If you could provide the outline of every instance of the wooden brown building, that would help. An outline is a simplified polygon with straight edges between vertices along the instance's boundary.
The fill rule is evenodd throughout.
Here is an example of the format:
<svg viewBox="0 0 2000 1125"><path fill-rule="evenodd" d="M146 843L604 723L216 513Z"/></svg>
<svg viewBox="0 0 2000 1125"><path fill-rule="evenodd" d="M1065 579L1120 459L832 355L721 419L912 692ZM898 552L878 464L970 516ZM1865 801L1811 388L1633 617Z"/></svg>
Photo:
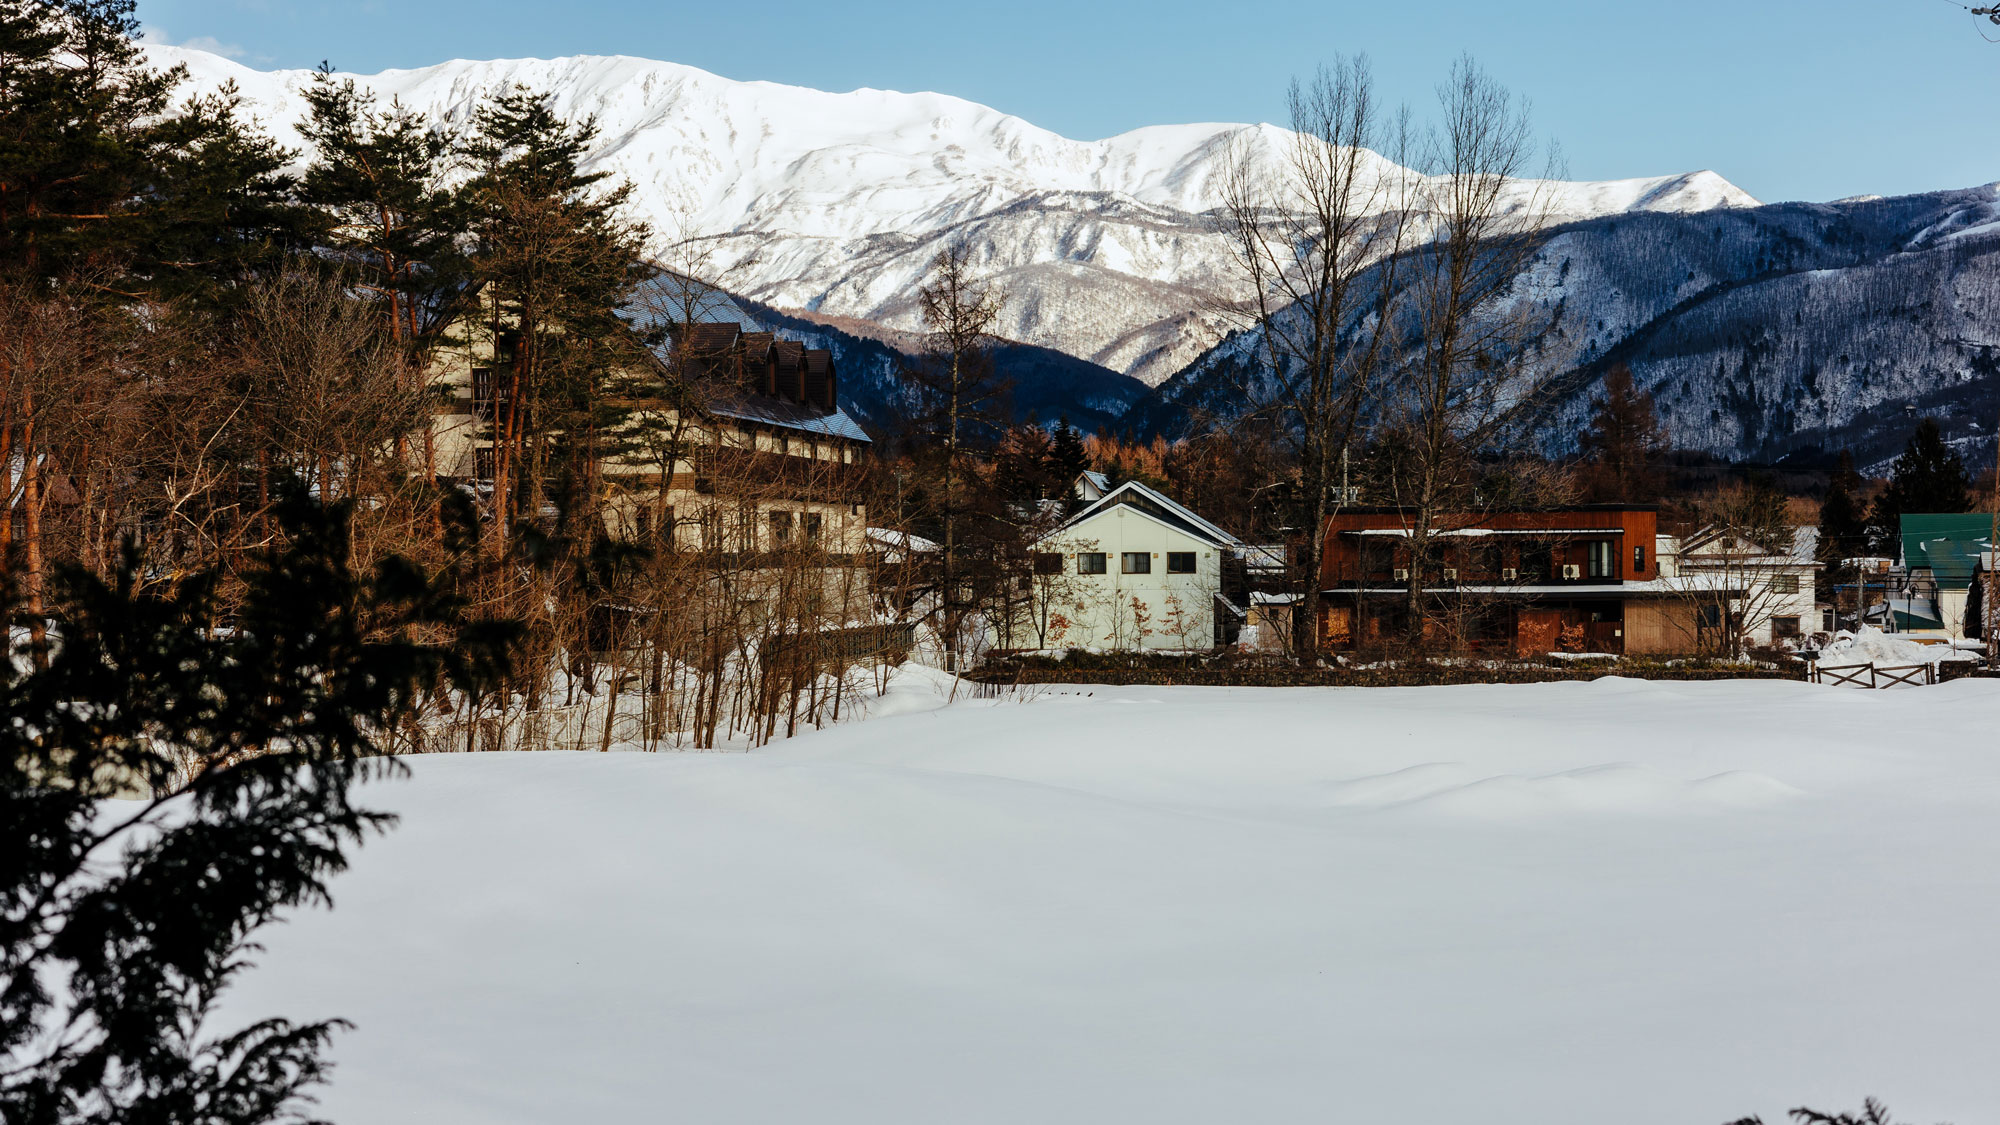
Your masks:
<svg viewBox="0 0 2000 1125"><path fill-rule="evenodd" d="M1459 642L1472 650L1527 654L1557 650L1566 630L1586 651L1620 654L1691 650L1702 623L1684 584L1661 578L1657 510L1647 506L1590 505L1531 512L1457 513L1440 518L1431 534L1433 558L1418 598L1425 636L1435 642ZM1407 634L1413 513L1397 508L1351 508L1327 517L1318 626L1323 647L1339 649L1390 641Z"/></svg>

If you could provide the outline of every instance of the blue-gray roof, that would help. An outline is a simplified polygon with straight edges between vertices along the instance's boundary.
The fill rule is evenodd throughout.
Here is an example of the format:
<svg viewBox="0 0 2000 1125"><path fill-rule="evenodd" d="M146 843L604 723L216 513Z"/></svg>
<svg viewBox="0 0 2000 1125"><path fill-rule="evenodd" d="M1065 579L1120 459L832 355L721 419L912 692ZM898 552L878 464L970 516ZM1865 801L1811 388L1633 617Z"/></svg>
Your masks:
<svg viewBox="0 0 2000 1125"><path fill-rule="evenodd" d="M830 414L822 414L812 407L784 400L757 396L738 395L719 399L706 407L714 415L738 420L759 422L804 432L866 443L872 441L856 422L842 410L837 408Z"/></svg>

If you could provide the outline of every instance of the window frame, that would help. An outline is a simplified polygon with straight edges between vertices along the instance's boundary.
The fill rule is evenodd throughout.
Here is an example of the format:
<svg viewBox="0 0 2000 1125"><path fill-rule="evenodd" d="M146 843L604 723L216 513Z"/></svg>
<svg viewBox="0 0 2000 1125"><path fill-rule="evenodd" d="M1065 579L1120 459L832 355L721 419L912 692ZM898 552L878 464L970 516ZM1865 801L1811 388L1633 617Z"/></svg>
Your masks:
<svg viewBox="0 0 2000 1125"><path fill-rule="evenodd" d="M1612 544L1609 540L1595 539L1585 543L1584 577L1591 579L1615 578L1615 555Z"/></svg>
<svg viewBox="0 0 2000 1125"><path fill-rule="evenodd" d="M1193 551L1171 551L1166 553L1167 568L1165 572L1171 575L1176 574L1190 575L1198 573L1198 553ZM1177 567L1177 560L1186 559L1186 565L1184 569Z"/></svg>
<svg viewBox="0 0 2000 1125"><path fill-rule="evenodd" d="M1099 551L1095 552L1080 552L1076 553L1077 565L1077 573L1081 575L1101 575L1107 573L1108 562L1106 552ZM1094 561L1094 566L1088 565Z"/></svg>
<svg viewBox="0 0 2000 1125"><path fill-rule="evenodd" d="M1152 571L1151 565L1152 553L1145 551L1120 551L1121 563L1120 575L1150 575ZM1135 569L1135 559L1137 564Z"/></svg>

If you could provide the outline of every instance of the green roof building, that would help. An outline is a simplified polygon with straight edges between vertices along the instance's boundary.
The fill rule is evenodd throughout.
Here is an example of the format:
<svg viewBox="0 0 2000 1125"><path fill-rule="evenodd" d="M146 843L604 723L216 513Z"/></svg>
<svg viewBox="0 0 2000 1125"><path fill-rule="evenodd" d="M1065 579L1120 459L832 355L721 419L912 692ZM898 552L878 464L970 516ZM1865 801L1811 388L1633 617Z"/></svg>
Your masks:
<svg viewBox="0 0 2000 1125"><path fill-rule="evenodd" d="M1906 514L1901 517L1900 527L1904 562L1912 573L1927 567L1940 590L1966 590L1982 553L1992 549L1990 539L1993 520L1989 513L1968 514Z"/></svg>
<svg viewBox="0 0 2000 1125"><path fill-rule="evenodd" d="M1989 513L1962 514L1904 514L1900 520L1903 559L1913 594L1906 608L1913 611L1927 598L1934 612L1927 621L1922 613L1910 612L1908 621L1898 621L1904 629L1941 629L1956 637L1964 635L1967 595L1983 553L1993 550L1991 539L1993 518Z"/></svg>

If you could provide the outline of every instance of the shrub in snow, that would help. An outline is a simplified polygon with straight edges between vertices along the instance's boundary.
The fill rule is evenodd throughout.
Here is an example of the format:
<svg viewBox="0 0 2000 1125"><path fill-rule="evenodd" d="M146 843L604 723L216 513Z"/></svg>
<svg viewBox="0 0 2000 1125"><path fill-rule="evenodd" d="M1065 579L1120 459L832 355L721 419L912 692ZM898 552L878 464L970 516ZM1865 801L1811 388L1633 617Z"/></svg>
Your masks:
<svg viewBox="0 0 2000 1125"><path fill-rule="evenodd" d="M1898 1125L1889 1117L1889 1112L1882 1103L1871 1097L1866 1099L1860 1115L1845 1113L1831 1115L1803 1107L1793 1109L1787 1114L1802 1125ZM1736 1120L1728 1125L1765 1125L1760 1117L1753 1116Z"/></svg>

